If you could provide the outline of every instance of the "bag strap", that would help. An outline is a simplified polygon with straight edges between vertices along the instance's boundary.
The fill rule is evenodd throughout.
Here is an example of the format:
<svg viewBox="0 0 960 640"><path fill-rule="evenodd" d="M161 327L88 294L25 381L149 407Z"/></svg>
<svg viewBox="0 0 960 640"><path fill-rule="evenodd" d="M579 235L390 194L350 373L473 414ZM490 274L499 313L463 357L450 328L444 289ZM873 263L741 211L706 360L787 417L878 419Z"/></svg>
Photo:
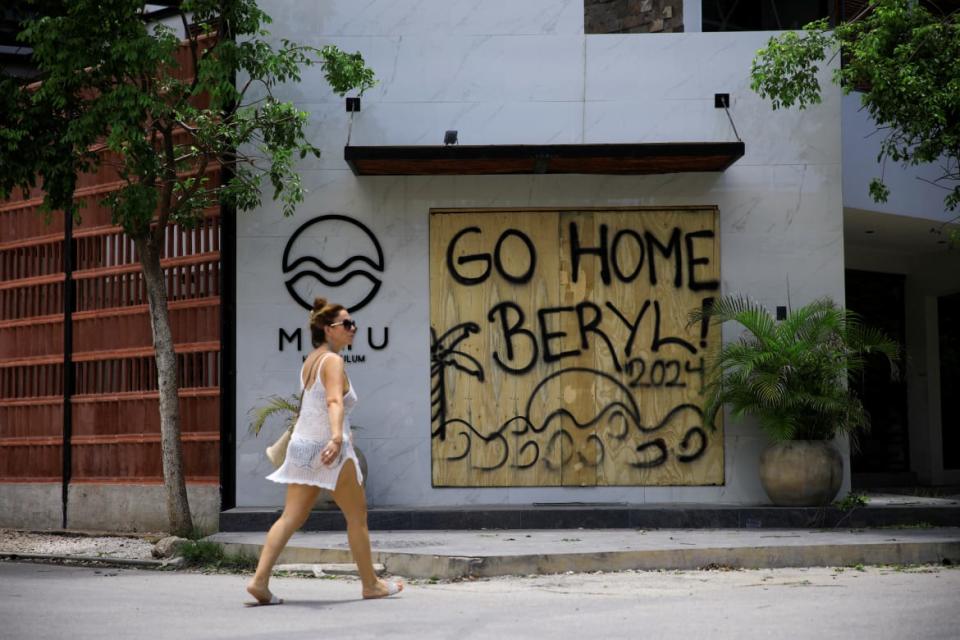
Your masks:
<svg viewBox="0 0 960 640"><path fill-rule="evenodd" d="M320 381L316 379L320 374L320 370L324 360L333 352L328 352L320 357L315 366L316 366L314 384ZM297 418L299 418L299 414L302 407L303 398L306 390L306 386L301 373L301 379L300 379L302 387L298 407ZM292 432L296 423L296 418L292 425L287 429ZM308 380L311 376L308 370Z"/></svg>
<svg viewBox="0 0 960 640"><path fill-rule="evenodd" d="M319 378L320 372L322 368L324 362L327 357L333 354L333 352L328 352L324 354L316 361L315 367L314 380L314 384ZM303 379L303 373L301 370L300 379L301 384L304 390L307 386ZM307 379L309 380L311 377L308 371Z"/></svg>

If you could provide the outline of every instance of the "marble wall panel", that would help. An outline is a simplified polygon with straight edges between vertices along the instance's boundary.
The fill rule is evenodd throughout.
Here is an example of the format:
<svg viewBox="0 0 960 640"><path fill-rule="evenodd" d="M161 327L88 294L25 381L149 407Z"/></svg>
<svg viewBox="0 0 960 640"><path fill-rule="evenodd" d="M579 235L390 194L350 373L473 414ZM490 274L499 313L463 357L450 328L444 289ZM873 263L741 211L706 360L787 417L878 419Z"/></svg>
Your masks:
<svg viewBox="0 0 960 640"><path fill-rule="evenodd" d="M581 142L583 110L579 102L539 102L452 102L439 104L427 110L421 102L367 102L361 113L355 115L351 128L349 115L343 110L332 109L320 104L307 104L300 107L311 113L306 131L312 142L321 149L321 158L311 156L298 162L297 167L301 172L321 170L351 170L343 156L349 135L350 144L356 146L409 145L441 145L447 130L457 130L460 145L493 144L573 144Z"/></svg>
<svg viewBox="0 0 960 640"><path fill-rule="evenodd" d="M772 34L768 32L747 32L732 38L731 34L711 33L649 35L642 38L634 36L587 36L586 41L585 140L591 142L735 141L738 135L746 144L746 155L738 164L771 164L840 162L839 148L834 142L840 135L840 93L829 85L830 67L821 71L819 78L825 90L823 103L805 111L791 110L771 111L769 103L750 90L750 65L756 52ZM731 125L724 110L713 107L715 93L729 93Z"/></svg>
<svg viewBox="0 0 960 640"><path fill-rule="evenodd" d="M580 101L583 96L583 36L468 36L456 37L439 34L415 38L389 37L365 37L319 38L317 43L334 44L349 52L360 51L369 67L376 73L378 84L362 96L366 102L421 102L426 106L444 102L563 101ZM303 104L338 102L343 109L343 100L334 94L326 84L321 67L317 65L303 69L301 83L289 83L277 88L275 94L278 98Z"/></svg>
<svg viewBox="0 0 960 640"><path fill-rule="evenodd" d="M591 101L584 104L584 143L621 143L625 141L640 143L681 142L717 142L736 141L735 136L725 113L714 108L713 96L700 99L657 99L641 101Z"/></svg>
<svg viewBox="0 0 960 640"><path fill-rule="evenodd" d="M424 36L442 34L462 36L477 35L578 35L583 33L583 0L485 0L479 3L474 0L376 0L365 2L353 0L301 0L294 3L287 0L267 0L258 4L278 23L285 27L286 37L300 41L319 36Z"/></svg>

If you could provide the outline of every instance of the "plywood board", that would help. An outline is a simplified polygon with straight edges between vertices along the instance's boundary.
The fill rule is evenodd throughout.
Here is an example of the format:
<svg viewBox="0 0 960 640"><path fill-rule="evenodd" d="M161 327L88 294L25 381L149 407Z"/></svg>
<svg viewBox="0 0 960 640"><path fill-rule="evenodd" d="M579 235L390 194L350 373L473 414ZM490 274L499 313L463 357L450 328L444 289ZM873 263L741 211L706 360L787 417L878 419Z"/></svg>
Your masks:
<svg viewBox="0 0 960 640"><path fill-rule="evenodd" d="M716 208L534 211L433 211L430 222L432 365L432 474L434 486L485 486L702 485L723 483L723 425L702 425L702 362L719 344L719 328L688 325L687 314L719 293L719 243Z"/></svg>
<svg viewBox="0 0 960 640"><path fill-rule="evenodd" d="M622 348L619 354L623 370L622 381L635 402L622 418L608 424L602 438L607 454L598 479L598 485L698 485L723 483L723 444L721 424L714 429L703 425L701 396L705 355L720 339L718 326L688 326L688 313L719 293L719 239L715 234L716 213L711 210L671 211L656 213L628 212L603 214L600 219L608 226L611 249L611 278L605 292L604 308L615 320L608 329L611 340ZM598 404L613 403L625 390L608 384L606 393L598 393Z"/></svg>

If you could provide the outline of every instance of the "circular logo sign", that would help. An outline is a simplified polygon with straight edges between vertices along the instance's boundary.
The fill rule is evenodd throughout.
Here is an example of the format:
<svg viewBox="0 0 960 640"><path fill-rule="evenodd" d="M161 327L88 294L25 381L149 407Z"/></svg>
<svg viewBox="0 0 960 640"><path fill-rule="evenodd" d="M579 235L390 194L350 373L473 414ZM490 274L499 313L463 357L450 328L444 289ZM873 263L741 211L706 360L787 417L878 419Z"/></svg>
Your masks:
<svg viewBox="0 0 960 640"><path fill-rule="evenodd" d="M381 245L370 229L355 219L342 215L332 214L313 218L302 225L292 234L284 249L282 266L284 274L291 274L285 283L289 293L298 304L308 310L312 309L313 298L319 295L343 305L351 312L361 309L373 299L382 283L378 276L384 269L384 259Z"/></svg>

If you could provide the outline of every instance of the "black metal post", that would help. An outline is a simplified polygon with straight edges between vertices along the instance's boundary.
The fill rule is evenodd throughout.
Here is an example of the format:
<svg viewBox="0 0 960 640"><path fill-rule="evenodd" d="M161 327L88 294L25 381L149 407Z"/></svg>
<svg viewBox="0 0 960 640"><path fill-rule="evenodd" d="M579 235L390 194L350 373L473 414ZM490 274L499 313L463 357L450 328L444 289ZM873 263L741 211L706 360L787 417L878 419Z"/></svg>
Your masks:
<svg viewBox="0 0 960 640"><path fill-rule="evenodd" d="M68 495L72 472L72 396L75 390L75 376L72 362L73 338L72 313L75 307L75 293L72 275L75 268L75 249L72 236L74 211L72 203L64 212L64 247L63 252L64 290L63 299L64 303L63 352L63 378L62 473L62 528L67 528Z"/></svg>
<svg viewBox="0 0 960 640"><path fill-rule="evenodd" d="M220 382L220 467L221 510L231 509L236 506L236 408L236 213L235 208L223 205L221 209L220 240L221 263L220 346L221 371ZM221 180L229 180L231 174L225 169Z"/></svg>

